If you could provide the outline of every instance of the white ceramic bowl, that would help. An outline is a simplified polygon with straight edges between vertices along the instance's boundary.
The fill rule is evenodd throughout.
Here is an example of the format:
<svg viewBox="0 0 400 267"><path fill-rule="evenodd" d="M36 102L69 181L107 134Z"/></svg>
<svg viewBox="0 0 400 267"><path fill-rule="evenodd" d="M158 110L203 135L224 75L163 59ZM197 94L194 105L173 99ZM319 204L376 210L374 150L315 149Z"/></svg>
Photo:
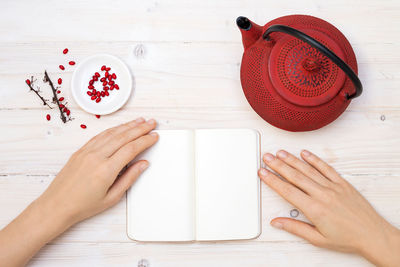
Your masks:
<svg viewBox="0 0 400 267"><path fill-rule="evenodd" d="M126 65L121 60L114 56L106 54L99 54L87 58L78 64L72 76L71 88L73 97L79 106L84 110L90 113L101 115L109 114L118 110L126 103L130 96L132 89L132 77ZM110 96L102 97L100 102L97 103L91 99L89 95L87 94L89 82L97 71L101 76L98 81L94 83L95 90L103 91L103 87L100 78L104 76L104 71L100 71L103 65L111 68L110 73L114 73L118 76L114 81L119 86L119 90L115 89L111 91L109 89Z"/></svg>

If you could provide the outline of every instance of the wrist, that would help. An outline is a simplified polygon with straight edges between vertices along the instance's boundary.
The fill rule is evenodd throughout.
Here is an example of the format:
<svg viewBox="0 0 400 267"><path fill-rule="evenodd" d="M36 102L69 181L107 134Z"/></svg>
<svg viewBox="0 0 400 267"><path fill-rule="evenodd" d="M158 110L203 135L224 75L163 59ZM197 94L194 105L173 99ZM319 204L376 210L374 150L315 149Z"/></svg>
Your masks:
<svg viewBox="0 0 400 267"><path fill-rule="evenodd" d="M56 201L51 201L49 198L48 200L44 194L30 204L29 209L32 209L32 213L34 213L40 216L40 228L45 228L49 235L50 240L49 241L55 237L63 232L74 224L70 216L67 215L62 205L58 205Z"/></svg>
<svg viewBox="0 0 400 267"><path fill-rule="evenodd" d="M55 210L55 205L48 201L44 201L41 197L31 203L22 213L3 229L0 232L0 262L8 266L20 266L25 265L34 254L42 247L68 228L70 226L67 220L58 216L59 208Z"/></svg>
<svg viewBox="0 0 400 267"><path fill-rule="evenodd" d="M380 231L377 236L371 235L368 242L366 242L360 247L359 254L374 264L378 266L400 266L400 230L389 224L390 223L385 222L386 225L380 229Z"/></svg>

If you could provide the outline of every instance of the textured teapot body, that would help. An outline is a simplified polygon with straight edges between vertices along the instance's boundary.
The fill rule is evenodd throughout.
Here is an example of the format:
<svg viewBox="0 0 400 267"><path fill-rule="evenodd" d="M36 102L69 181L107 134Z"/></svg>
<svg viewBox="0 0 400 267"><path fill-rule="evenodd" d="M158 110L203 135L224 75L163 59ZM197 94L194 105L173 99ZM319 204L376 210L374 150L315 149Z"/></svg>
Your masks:
<svg viewBox="0 0 400 267"><path fill-rule="evenodd" d="M319 41L336 54L357 73L357 65L355 55L347 39L333 26L325 21L314 17L302 15L294 15L278 18L261 27L249 21L250 25L241 25L244 49L241 67L241 83L246 98L252 107L264 120L281 129L292 131L308 131L318 129L330 123L340 116L351 102L346 96L353 94L355 89L351 81L341 69L322 54L316 49L296 38L279 32L270 34L272 38L268 41L263 38L263 33L273 25L286 25L298 29Z"/></svg>

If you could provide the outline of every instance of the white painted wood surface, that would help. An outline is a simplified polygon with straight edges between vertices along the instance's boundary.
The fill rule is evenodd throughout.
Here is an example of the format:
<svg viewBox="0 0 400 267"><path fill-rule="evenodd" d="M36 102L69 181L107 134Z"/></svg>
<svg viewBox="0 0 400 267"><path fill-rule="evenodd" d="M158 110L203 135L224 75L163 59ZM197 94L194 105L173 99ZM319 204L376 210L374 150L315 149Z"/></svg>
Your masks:
<svg viewBox="0 0 400 267"><path fill-rule="evenodd" d="M308 148L327 160L365 195L382 215L399 227L400 223L400 42L400 2L396 0L381 1L365 0L304 1L286 0L277 1L263 0L234 1L222 0L88 1L22 1L3 0L1 4L0 33L0 228L8 223L45 189L72 152L98 131L139 116L154 117L160 122L160 129L245 127L258 129L262 134L262 152L275 151L281 147L297 154L302 148ZM240 61L242 53L241 36L235 25L235 17L245 15L261 25L272 19L286 14L308 14L320 17L334 24L347 36L354 48L359 64L359 74L365 88L362 96L351 103L348 109L337 121L318 131L303 133L288 133L268 125L251 110L242 93L239 80ZM262 191L262 204L263 233L257 240L238 242L174 244L146 244L131 242L125 235L125 201L100 215L78 224L40 251L31 262L30 266L137 266L139 260L146 259L152 266L339 266L370 266L366 261L357 256L332 252L314 247L295 237L269 227L269 221L276 216L288 216L292 207L264 185ZM135 92L128 104L117 113L97 119L79 109L68 92L73 67L61 73L57 66L66 62L66 58L79 62L86 57L100 52L113 54L121 58L130 67L135 79ZM64 125L59 121L55 110L50 111L53 118L49 123L44 118L48 112L23 82L31 75L41 77L45 68L53 79L63 77L62 90L70 104L75 120ZM71 50L67 57L60 53L65 46ZM79 123L87 123L88 129L80 130Z"/></svg>

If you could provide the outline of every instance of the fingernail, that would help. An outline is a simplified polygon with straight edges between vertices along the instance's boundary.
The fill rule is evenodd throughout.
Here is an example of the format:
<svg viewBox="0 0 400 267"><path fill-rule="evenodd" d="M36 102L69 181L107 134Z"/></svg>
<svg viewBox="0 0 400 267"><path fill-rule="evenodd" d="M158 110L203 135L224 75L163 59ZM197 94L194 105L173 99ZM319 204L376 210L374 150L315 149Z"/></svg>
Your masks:
<svg viewBox="0 0 400 267"><path fill-rule="evenodd" d="M149 134L156 137L157 135L158 137L158 133L154 132L152 132Z"/></svg>
<svg viewBox="0 0 400 267"><path fill-rule="evenodd" d="M268 153L267 152L264 156L264 160L268 162L272 161L273 159L274 161L274 156L272 154Z"/></svg>
<svg viewBox="0 0 400 267"><path fill-rule="evenodd" d="M141 163L141 165L139 167L141 172L142 172L146 169L147 169L149 164L147 163L149 162L145 162Z"/></svg>
<svg viewBox="0 0 400 267"><path fill-rule="evenodd" d="M311 155L311 153L309 151L305 150L304 150L301 152L303 156L307 157Z"/></svg>
<svg viewBox="0 0 400 267"><path fill-rule="evenodd" d="M288 154L286 151L282 150L280 150L277 154L278 157L281 158L285 158L289 155Z"/></svg>
<svg viewBox="0 0 400 267"><path fill-rule="evenodd" d="M260 175L263 176L267 176L268 175L268 171L266 169L262 168L259 170Z"/></svg>
<svg viewBox="0 0 400 267"><path fill-rule="evenodd" d="M281 222L275 221L271 221L271 225L276 228L281 229L283 228L283 224Z"/></svg>
<svg viewBox="0 0 400 267"><path fill-rule="evenodd" d="M155 124L155 120L153 119L151 119L146 122L149 124Z"/></svg>
<svg viewBox="0 0 400 267"><path fill-rule="evenodd" d="M137 124L138 123L141 123L145 121L143 117L140 117L136 119Z"/></svg>

